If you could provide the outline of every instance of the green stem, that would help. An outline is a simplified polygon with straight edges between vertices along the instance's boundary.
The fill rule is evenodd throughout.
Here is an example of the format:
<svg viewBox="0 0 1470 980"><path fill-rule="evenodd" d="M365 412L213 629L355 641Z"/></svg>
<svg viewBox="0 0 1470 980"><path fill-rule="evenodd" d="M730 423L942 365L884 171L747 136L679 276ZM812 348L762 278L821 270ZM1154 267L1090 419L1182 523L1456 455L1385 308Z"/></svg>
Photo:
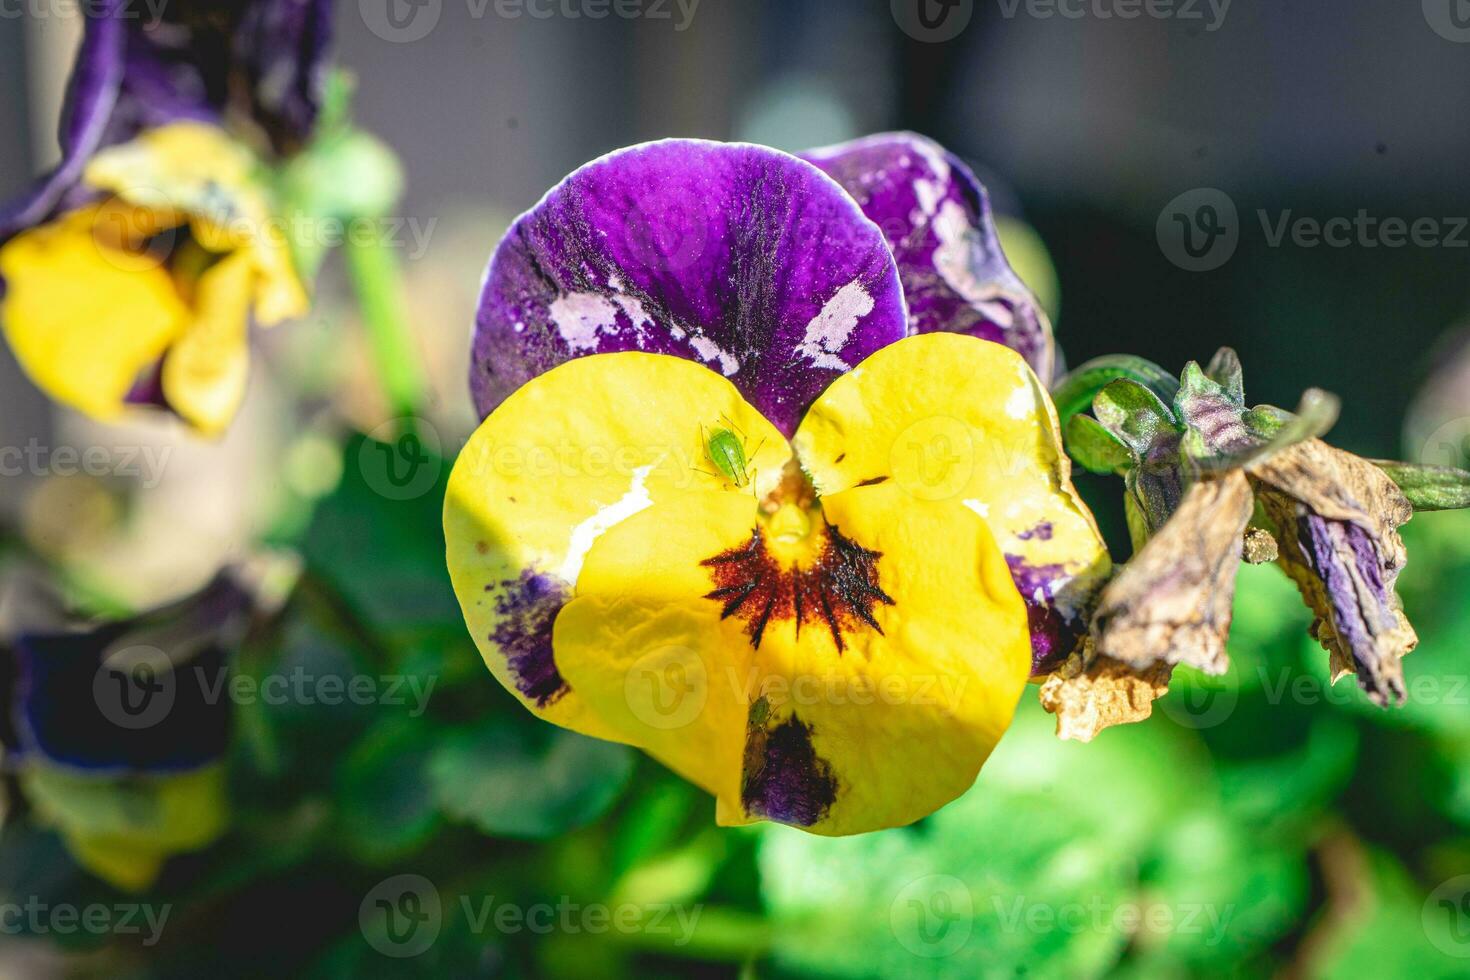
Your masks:
<svg viewBox="0 0 1470 980"><path fill-rule="evenodd" d="M1055 384L1051 393L1063 428L1072 416L1088 409L1097 393L1108 384L1119 379L1133 380L1150 389L1167 404L1171 404L1179 388L1178 379L1158 365L1146 359L1130 355L1105 355L1089 361L1070 372Z"/></svg>
<svg viewBox="0 0 1470 980"><path fill-rule="evenodd" d="M348 271L356 293L377 373L389 406L396 415L408 417L417 415L425 405L427 385L418 349L407 319L401 268L392 244L377 236L368 241L354 241L350 235L344 247Z"/></svg>

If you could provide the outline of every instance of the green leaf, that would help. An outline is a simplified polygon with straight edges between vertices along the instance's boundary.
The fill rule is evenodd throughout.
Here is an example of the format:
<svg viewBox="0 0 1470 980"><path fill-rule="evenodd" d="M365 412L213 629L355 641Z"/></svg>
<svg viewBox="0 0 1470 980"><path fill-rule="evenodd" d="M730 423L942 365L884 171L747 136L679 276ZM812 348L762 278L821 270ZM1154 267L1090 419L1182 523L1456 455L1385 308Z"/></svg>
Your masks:
<svg viewBox="0 0 1470 980"><path fill-rule="evenodd" d="M429 779L436 800L447 816L495 836L544 839L589 822L602 815L622 792L632 771L634 758L627 747L583 736L527 717L522 721L496 716L455 732L442 741L429 760Z"/></svg>
<svg viewBox="0 0 1470 980"><path fill-rule="evenodd" d="M1244 407L1244 397L1243 369L1237 352L1231 347L1221 347L1216 353L1205 370L1206 375L1224 390L1233 405Z"/></svg>
<svg viewBox="0 0 1470 980"><path fill-rule="evenodd" d="M1148 459L1164 444L1177 438L1182 430L1168 406L1150 389L1133 380L1118 380L1112 382L1098 392L1093 402L1093 411L1098 421L1143 459Z"/></svg>
<svg viewBox="0 0 1470 980"><path fill-rule="evenodd" d="M1129 355L1106 355L1087 362L1072 371L1054 385L1051 393L1062 425L1072 416L1087 409L1101 390L1109 384L1120 379L1130 379L1149 388L1165 401L1171 401L1178 389L1178 380L1158 365L1143 358Z"/></svg>
<svg viewBox="0 0 1470 980"><path fill-rule="evenodd" d="M435 733L419 720L390 716L374 728L343 762L337 774L336 795L345 845L361 860L372 864L390 861L414 850L430 838L440 821L427 768L435 748Z"/></svg>
<svg viewBox="0 0 1470 980"><path fill-rule="evenodd" d="M1136 457L1124 442L1091 416L1079 414L1070 418L1065 427L1065 446L1072 459L1090 472L1102 474L1115 474L1134 464Z"/></svg>
<svg viewBox="0 0 1470 980"><path fill-rule="evenodd" d="M1193 807L1219 805L1212 787L1200 777L1209 771L1189 751L1179 729L1152 724L1112 730L1090 745L1058 742L1052 734L1053 720L1028 698L971 792L916 825L846 838L822 838L774 825L763 830L759 856L763 896L772 918L773 958L783 974L816 977L1046 977L1098 977L1112 969L1133 939L1130 931L1114 912L1142 900L1138 871L1160 829Z"/></svg>
<svg viewBox="0 0 1470 980"><path fill-rule="evenodd" d="M1165 827L1159 851L1145 877L1148 896L1154 908L1168 915L1151 928L1145 919L1143 946L1161 945L1150 962L1166 961L1192 966L1203 973L1215 966L1223 969L1265 948L1293 927L1306 906L1310 883L1304 849L1262 841L1249 824L1232 822L1217 811L1199 810Z"/></svg>
<svg viewBox="0 0 1470 980"><path fill-rule="evenodd" d="M1470 473L1454 467L1434 466L1383 460L1370 460L1390 477L1418 511L1456 510L1470 507Z"/></svg>
<svg viewBox="0 0 1470 980"><path fill-rule="evenodd" d="M441 508L448 468L434 450L434 442L407 433L391 444L357 436L346 445L342 481L336 490L320 502L300 547L309 568L345 599L354 614L392 643L413 631L456 623L462 629L462 617L445 568Z"/></svg>

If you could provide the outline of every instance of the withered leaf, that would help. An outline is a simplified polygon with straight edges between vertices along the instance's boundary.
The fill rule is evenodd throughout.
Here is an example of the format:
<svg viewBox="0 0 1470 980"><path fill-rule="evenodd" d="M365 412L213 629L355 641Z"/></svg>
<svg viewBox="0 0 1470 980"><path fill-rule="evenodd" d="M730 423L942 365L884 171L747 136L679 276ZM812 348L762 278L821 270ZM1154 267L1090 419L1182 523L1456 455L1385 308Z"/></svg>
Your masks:
<svg viewBox="0 0 1470 980"><path fill-rule="evenodd" d="M1224 646L1230 628L1235 576L1242 559L1242 537L1255 508L1251 486L1241 471L1230 471L1217 479L1201 480L1189 488L1175 513L1104 589L1093 624L1093 635L1100 655L1141 670L1157 665L1186 663L1212 674L1222 674L1229 665Z"/></svg>
<svg viewBox="0 0 1470 980"><path fill-rule="evenodd" d="M1249 474L1261 484L1259 496L1266 513L1276 525L1281 554L1278 562L1295 582L1316 617L1311 633L1330 653L1334 679L1353 671L1370 699L1381 705L1403 701L1404 689L1401 660L1417 643L1417 636L1402 611L1394 586L1407 554L1397 529L1413 515L1412 505L1387 475L1367 461L1314 439L1300 443L1250 467Z"/></svg>
<svg viewBox="0 0 1470 980"><path fill-rule="evenodd" d="M1141 671L1107 657L1093 655L1090 640L1083 652L1073 653L1065 663L1042 683L1039 695L1043 709L1057 716L1057 738L1088 742L1106 728L1146 720L1151 714L1153 701L1167 693L1169 680L1173 667L1167 664L1159 664Z"/></svg>

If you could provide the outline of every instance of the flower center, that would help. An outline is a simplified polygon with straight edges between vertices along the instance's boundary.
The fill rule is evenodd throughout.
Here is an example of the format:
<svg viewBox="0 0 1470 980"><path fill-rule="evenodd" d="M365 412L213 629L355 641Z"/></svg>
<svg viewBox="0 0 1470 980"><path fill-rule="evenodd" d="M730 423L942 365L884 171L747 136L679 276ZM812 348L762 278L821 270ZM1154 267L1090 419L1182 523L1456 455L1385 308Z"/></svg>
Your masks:
<svg viewBox="0 0 1470 980"><path fill-rule="evenodd" d="M745 622L752 645L756 649L771 622L793 619L798 637L804 623L820 623L831 635L839 653L846 649L845 636L865 627L883 633L871 610L876 603L894 605L894 600L879 587L878 560L882 555L846 537L825 518L812 486L795 462L789 463L780 484L759 506L760 515L747 543L700 562L710 569L715 588L704 597L723 603L722 619L738 614Z"/></svg>

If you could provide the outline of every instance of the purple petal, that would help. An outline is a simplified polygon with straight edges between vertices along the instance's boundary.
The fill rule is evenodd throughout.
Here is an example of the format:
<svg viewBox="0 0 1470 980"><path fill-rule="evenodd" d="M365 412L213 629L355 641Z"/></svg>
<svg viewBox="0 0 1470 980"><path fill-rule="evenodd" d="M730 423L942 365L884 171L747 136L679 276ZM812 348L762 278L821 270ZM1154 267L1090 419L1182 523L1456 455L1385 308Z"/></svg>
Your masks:
<svg viewBox="0 0 1470 980"><path fill-rule="evenodd" d="M221 122L232 104L262 127L279 153L295 149L309 136L318 111L330 24L331 0L259 0L230 4L166 4L158 21L129 0L100 0L88 7L85 32L69 84L60 135L63 162L20 199L0 209L0 242L81 202L89 195L77 185L88 159L100 148L129 140L142 129L184 119Z"/></svg>
<svg viewBox="0 0 1470 980"><path fill-rule="evenodd" d="M836 179L883 232L896 258L909 311L910 334L943 331L963 333L1005 344L1023 355L1042 379L1052 378L1054 355L1049 322L1033 296L1008 265L998 239L985 190L965 164L931 140L911 133L888 133L813 151L801 155Z"/></svg>
<svg viewBox="0 0 1470 980"><path fill-rule="evenodd" d="M47 220L62 207L68 194L73 191L90 156L103 145L118 95L123 72L124 22L116 17L90 17L69 84L59 138L62 151L62 162L24 196L0 209L0 243L23 230Z"/></svg>
<svg viewBox="0 0 1470 980"><path fill-rule="evenodd" d="M71 630L59 624L43 630L23 632L13 640L8 665L0 663L0 694L6 703L0 717L6 747L20 757L38 756L56 765L98 773L159 773L191 770L218 760L226 751L232 726L231 702L217 686L228 681L229 660L256 605L254 595L228 571L201 591L171 605L134 618Z"/></svg>
<svg viewBox="0 0 1470 980"><path fill-rule="evenodd" d="M727 376L749 401L789 436L814 398L839 374L904 334L904 307L896 268L881 235L843 191L814 167L783 153L759 146L670 139L617 151L574 172L512 226L492 257L478 310L471 377L472 394L483 417L523 383L564 361L586 354L634 350L677 355L698 361Z"/></svg>

